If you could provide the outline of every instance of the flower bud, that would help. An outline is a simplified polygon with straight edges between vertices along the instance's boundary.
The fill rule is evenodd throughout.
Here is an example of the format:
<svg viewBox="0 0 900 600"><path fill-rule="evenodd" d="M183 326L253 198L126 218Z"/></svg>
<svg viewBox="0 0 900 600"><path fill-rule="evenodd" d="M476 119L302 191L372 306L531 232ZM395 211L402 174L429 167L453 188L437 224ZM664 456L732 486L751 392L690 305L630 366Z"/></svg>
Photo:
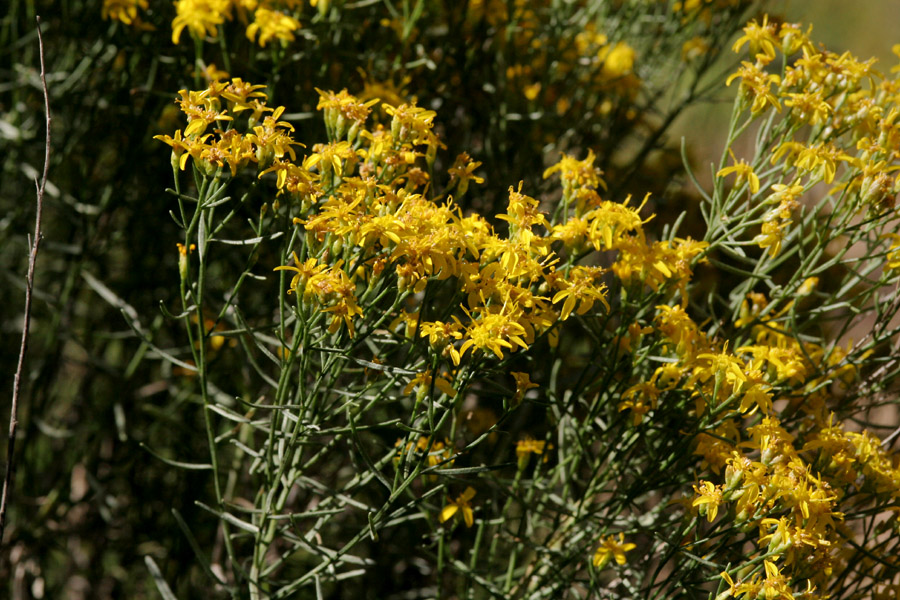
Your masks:
<svg viewBox="0 0 900 600"><path fill-rule="evenodd" d="M178 264L179 274L182 281L187 280L189 273L189 260L188 255L189 251L192 251L197 247L192 243L189 248L178 242L177 246L179 253L179 259Z"/></svg>
<svg viewBox="0 0 900 600"><path fill-rule="evenodd" d="M342 253L344 243L343 241L343 237L337 235L332 241L330 249L333 256L338 256Z"/></svg>
<svg viewBox="0 0 900 600"><path fill-rule="evenodd" d="M342 113L338 112L334 127L335 131L335 139L339 140L342 139L347 130L346 123L346 119Z"/></svg>
<svg viewBox="0 0 900 600"><path fill-rule="evenodd" d="M348 130L347 137L347 141L352 144L356 141L359 132L360 126L359 122L354 121Z"/></svg>
<svg viewBox="0 0 900 600"><path fill-rule="evenodd" d="M402 142L403 140L401 137L401 123L395 114L391 122L391 134L394 139Z"/></svg>

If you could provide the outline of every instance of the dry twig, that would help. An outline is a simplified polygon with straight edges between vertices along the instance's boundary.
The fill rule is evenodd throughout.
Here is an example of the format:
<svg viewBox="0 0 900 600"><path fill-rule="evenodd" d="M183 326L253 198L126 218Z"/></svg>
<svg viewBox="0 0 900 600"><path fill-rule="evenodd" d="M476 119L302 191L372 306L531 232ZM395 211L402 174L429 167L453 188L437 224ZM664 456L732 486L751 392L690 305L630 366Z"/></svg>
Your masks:
<svg viewBox="0 0 900 600"><path fill-rule="evenodd" d="M48 90L46 82L43 41L41 31L41 21L38 15L36 19L39 45L40 76L45 105L45 121L46 129L44 167L40 183L35 177L36 193L36 213L34 237L30 242L30 251L26 283L26 291L23 329L17 369L14 377L13 392L10 412L7 457L0 509L0 542L4 533L6 512L11 491L17 421L18 401L30 326L30 315L33 292L35 265L41 238L41 223L44 192L48 177L51 140L51 121Z"/></svg>

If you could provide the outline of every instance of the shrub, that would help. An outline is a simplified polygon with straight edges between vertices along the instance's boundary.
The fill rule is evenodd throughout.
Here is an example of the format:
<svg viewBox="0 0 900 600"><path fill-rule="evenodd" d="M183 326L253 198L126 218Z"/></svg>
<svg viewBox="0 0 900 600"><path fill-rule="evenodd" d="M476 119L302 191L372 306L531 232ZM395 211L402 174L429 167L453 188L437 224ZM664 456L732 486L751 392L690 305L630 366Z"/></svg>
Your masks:
<svg viewBox="0 0 900 600"><path fill-rule="evenodd" d="M91 450L58 495L14 514L41 523L31 538L14 527L19 579L70 593L78 559L43 556L36 543L62 527L72 544L93 524L142 542L79 541L96 577L109 594L166 594L261 598L342 597L881 598L897 592L898 474L894 405L898 251L895 217L898 83L868 62L814 45L810 30L761 15L748 21L749 2L326 2L179 2L171 14L145 3L104 2L98 13L116 22L96 50L127 83L147 60L166 72L148 90L189 78L172 107L148 97L138 107L158 142L96 128L134 151L148 172L136 173L114 153L107 160L127 176L120 200L109 168L95 167L108 204L95 212L145 237L149 250L124 239L102 258L87 237L82 258L52 255L45 273L64 272L73 326L39 315L41 331L87 331L109 315L87 295L95 293L122 313L130 334L83 341L90 368L80 375L49 365L57 381L34 386L50 398L73 380L111 411L106 428L69 423L73 439ZM724 149L707 185L669 160L665 134L683 109L725 85L736 91ZM20 459L19 486L26 498L49 483L24 483L32 469L59 478L47 456L62 443L44 438ZM741 59L727 77L715 73L717 51L743 26L731 48ZM75 350L46 336L40 355L70 362ZM98 125L69 119L62 138L75 144ZM100 51L111 38L141 46L135 57ZM101 93L82 76L59 93ZM107 509L84 509L87 485ZM96 407L68 398L81 417ZM150 59L151 44L164 44L166 54ZM129 489L128 465L142 469ZM72 168L88 164L74 149Z"/></svg>

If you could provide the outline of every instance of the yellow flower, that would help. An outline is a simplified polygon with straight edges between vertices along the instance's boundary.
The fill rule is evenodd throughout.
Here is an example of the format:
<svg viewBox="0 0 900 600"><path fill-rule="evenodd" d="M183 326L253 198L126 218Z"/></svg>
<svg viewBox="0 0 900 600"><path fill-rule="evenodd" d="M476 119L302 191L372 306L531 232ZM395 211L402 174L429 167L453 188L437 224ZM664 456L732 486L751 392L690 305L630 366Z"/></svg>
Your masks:
<svg viewBox="0 0 900 600"><path fill-rule="evenodd" d="M451 176L451 181L457 181L457 193L460 197L464 195L468 188L469 181L473 181L478 184L484 183L484 178L474 175L474 171L483 163L472 160L468 154L464 152L458 155L452 167L448 168L448 172Z"/></svg>
<svg viewBox="0 0 900 600"><path fill-rule="evenodd" d="M116 19L127 25L131 25L134 23L140 23L140 19L138 15L138 9L147 10L149 5L147 0L104 0L101 15L104 20L109 19Z"/></svg>
<svg viewBox="0 0 900 600"><path fill-rule="evenodd" d="M363 314L362 309L357 305L355 297L350 296L342 297L332 306L322 309L322 312L329 312L333 315L327 331L332 334L337 331L342 323L346 325L351 338L355 336L355 331L352 319Z"/></svg>
<svg viewBox="0 0 900 600"><path fill-rule="evenodd" d="M328 133L338 139L342 139L346 133L349 141L354 142L362 126L371 112L371 108L380 101L377 97L364 102L350 94L344 89L336 93L315 88L320 97L316 108L323 111L323 115Z"/></svg>
<svg viewBox="0 0 900 600"><path fill-rule="evenodd" d="M776 221L765 221L762 226L760 234L754 237L753 241L762 249L768 248L770 257L775 257L780 251L785 236L784 229L788 223L784 223Z"/></svg>
<svg viewBox="0 0 900 600"><path fill-rule="evenodd" d="M528 373L518 372L512 372L511 374L515 380L516 384L516 391L512 401L513 405L517 404L522 401L528 389L537 388L540 386L530 381L530 377Z"/></svg>
<svg viewBox="0 0 900 600"><path fill-rule="evenodd" d="M618 533L618 541L612 536L601 538L600 544L595 553L593 559L593 565L598 568L602 568L608 563L611 558L615 558L616 563L623 566L626 562L625 553L637 547L634 543L624 543L624 537L623 533Z"/></svg>
<svg viewBox="0 0 900 600"><path fill-rule="evenodd" d="M448 499L448 504L442 509L439 519L441 523L446 522L460 511L467 527L471 527L474 522L474 513L469 503L476 493L472 487L467 487L463 493L458 496L455 500Z"/></svg>
<svg viewBox="0 0 900 600"><path fill-rule="evenodd" d="M259 179L271 172L276 172L276 184L279 196L286 190L291 193L298 194L306 200L314 202L323 192L318 184L318 175L309 171L308 158L300 165L275 159L270 166L259 173ZM294 224L303 224L302 219L294 218Z"/></svg>
<svg viewBox="0 0 900 600"><path fill-rule="evenodd" d="M693 500L692 507L699 507L700 516L706 515L709 522L711 522L716 518L719 505L723 502L723 498L722 491L708 481L701 481L699 489L695 484L694 490L698 497Z"/></svg>
<svg viewBox="0 0 900 600"><path fill-rule="evenodd" d="M310 167L318 165L320 172L323 176L327 174L329 175L333 172L337 177L341 177L345 171L351 171L358 157L349 141L339 141L328 144L317 144L312 147L313 153L309 158Z"/></svg>
<svg viewBox="0 0 900 600"><path fill-rule="evenodd" d="M213 62L197 70L207 83L217 83L229 78L228 72L217 68L217 67Z"/></svg>
<svg viewBox="0 0 900 600"><path fill-rule="evenodd" d="M410 104L405 104L395 107L388 104L382 105L386 113L392 117L391 128L391 135L402 142L410 141L415 144L431 142L433 122L436 112L419 107L414 102Z"/></svg>
<svg viewBox="0 0 900 600"><path fill-rule="evenodd" d="M455 397L457 393L448 380L441 376L433 377L430 369L417 374L407 385L402 392L405 394L409 394L416 389L417 398L421 399L431 390L432 383L436 389L450 397Z"/></svg>
<svg viewBox="0 0 900 600"><path fill-rule="evenodd" d="M173 165L178 164L183 171L190 155L184 152L190 149L190 140L185 140L182 136L182 132L180 129L175 132L174 138L167 135L157 135L152 138L163 142L172 147L172 159Z"/></svg>
<svg viewBox="0 0 900 600"><path fill-rule="evenodd" d="M834 180L838 161L849 161L850 157L844 153L840 149L829 143L821 143L806 147L801 144L797 148L797 143L785 142L773 155L773 165L776 157L786 150L796 153L795 164L800 171L813 172L817 176L822 178L826 183L830 183Z"/></svg>
<svg viewBox="0 0 900 600"><path fill-rule="evenodd" d="M727 344L721 353L707 353L697 354L698 363L688 385L692 384L698 380L704 382L714 376L717 385L730 384L732 394L737 394L748 379L744 371L746 367L741 359L727 352Z"/></svg>
<svg viewBox="0 0 900 600"><path fill-rule="evenodd" d="M589 148L588 155L584 160L580 161L563 153L559 162L544 171L543 178L545 179L558 172L566 194L577 187L601 188L606 189L606 185L602 177L603 172L592 164L597 158Z"/></svg>
<svg viewBox="0 0 900 600"><path fill-rule="evenodd" d="M215 83L205 90L199 92L197 91L179 90L181 98L175 102L180 106L182 111L188 118L188 124L184 132L185 137L196 139L203 134L208 126L214 122L221 121L232 121L233 117L226 115L227 111L220 109L219 93L227 86L223 83Z"/></svg>
<svg viewBox="0 0 900 600"><path fill-rule="evenodd" d="M675 347L675 352L681 357L684 362L690 362L694 360L698 353L708 348L709 342L704 335L683 308L660 305L655 308L659 311L656 317L657 328L664 334Z"/></svg>
<svg viewBox="0 0 900 600"><path fill-rule="evenodd" d="M459 352L460 357L464 356L467 350L473 347L484 352L491 351L498 359L504 359L503 348L513 351L517 348L527 349L528 345L523 338L526 334L525 328L516 320L518 309L509 309L505 308L500 312L492 313L486 311L473 320L467 329L464 341Z"/></svg>
<svg viewBox="0 0 900 600"><path fill-rule="evenodd" d="M583 219L589 223L588 238L596 250L607 250L618 249L628 233L634 231L642 234L642 225L648 221L640 219L640 211L649 198L649 193L638 207L633 208L628 206L632 196L628 196L622 204L606 201L601 201L600 205L584 214Z"/></svg>
<svg viewBox="0 0 900 600"><path fill-rule="evenodd" d="M276 159L281 160L287 155L295 162L296 154L292 146L296 145L303 146L303 144L294 141L290 136L290 132L294 130L293 126L285 121L277 121L286 108L281 106L273 111L271 115L265 117L262 125L255 126L252 133L247 134L246 138L256 145L256 158L262 167L269 167ZM308 167L305 160L303 166Z"/></svg>
<svg viewBox="0 0 900 600"><path fill-rule="evenodd" d="M890 240L890 247L886 256L886 268L893 274L900 270L900 235L893 233L887 233L882 237Z"/></svg>
<svg viewBox="0 0 900 600"><path fill-rule="evenodd" d="M688 62L694 60L707 54L710 50L708 41L702 37L696 36L682 44L681 57L683 61Z"/></svg>
<svg viewBox="0 0 900 600"><path fill-rule="evenodd" d="M296 292L302 295L305 295L307 283L311 277L315 276L328 269L328 265L324 264L317 264L317 259L313 257L308 259L304 262L301 261L295 252L293 253L294 265L288 265L276 267L274 271L285 270L295 271L296 273L291 282L288 293Z"/></svg>
<svg viewBox="0 0 900 600"><path fill-rule="evenodd" d="M791 538L788 518L783 516L778 519L770 518L765 518L760 521L760 535L758 543L761 548L765 547L777 554L783 553L791 544ZM768 531L769 526L774 526L773 530L769 531L766 535L762 535L763 531Z"/></svg>
<svg viewBox="0 0 900 600"><path fill-rule="evenodd" d="M764 110L770 105L780 113L782 108L777 99L770 89L773 84L780 85L781 79L778 75L766 73L762 64L743 61L740 68L726 79L726 85L730 85L735 78L741 78L740 91L748 101L752 99L751 112L755 116Z"/></svg>
<svg viewBox="0 0 900 600"><path fill-rule="evenodd" d="M812 26L804 33L801 28L801 25L796 23L782 23L778 34L782 44L782 51L787 57L802 49L805 51L815 52L814 46L810 40L809 36L812 30Z"/></svg>
<svg viewBox="0 0 900 600"><path fill-rule="evenodd" d="M454 339L460 339L462 335L459 330L460 324L437 321L435 322L424 322L420 327L420 333L421 337L428 337L430 346L437 351L441 351L449 343Z"/></svg>
<svg viewBox="0 0 900 600"><path fill-rule="evenodd" d="M760 188L760 182L758 176L754 173L753 168L742 159L738 161L731 150L729 148L729 152L735 164L729 167L725 167L716 173L716 177L724 177L732 173L737 174L736 185L744 181L748 182L751 193L755 194Z"/></svg>
<svg viewBox="0 0 900 600"><path fill-rule="evenodd" d="M635 427L641 423L643 416L651 410L656 408L658 403L659 391L655 384L651 383L642 382L631 387L622 394L623 401L618 406L619 413L625 410L631 410L633 417L633 425Z"/></svg>
<svg viewBox="0 0 900 600"><path fill-rule="evenodd" d="M538 200L521 193L523 182L520 181L518 189L509 186L509 199L506 213L495 215L498 219L510 222L510 239L519 239L527 243L535 240L524 232L530 232L533 226L538 225L550 227L546 217L540 210Z"/></svg>
<svg viewBox="0 0 900 600"><path fill-rule="evenodd" d="M631 410L632 414L632 425L636 427L642 422L644 416L651 410L651 406L646 404L640 399L635 400L630 399L619 403L618 408L619 412L627 410Z"/></svg>
<svg viewBox="0 0 900 600"><path fill-rule="evenodd" d="M772 410L772 393L771 389L763 380L763 374L759 371L753 371L748 379L752 382L748 388L744 390L739 409L739 412L743 413L754 414L757 410L761 410L763 414L769 414Z"/></svg>
<svg viewBox="0 0 900 600"><path fill-rule="evenodd" d="M274 38L287 42L295 41L294 31L300 29L301 25L297 19L283 13L260 7L254 13L255 21L246 28L246 36L251 41L256 41L256 35L260 34L258 42L261 47L265 47L267 42Z"/></svg>
<svg viewBox="0 0 900 600"><path fill-rule="evenodd" d="M775 50L776 43L780 44L775 32L777 26L768 23L768 16L764 15L762 24L758 24L754 19L744 29L745 34L734 43L732 50L737 53L742 48L744 44L749 42L749 47L751 55L762 54L770 60L774 59L776 55Z"/></svg>
<svg viewBox="0 0 900 600"><path fill-rule="evenodd" d="M795 597L789 584L790 579L781 574L780 571L775 564L765 559L764 566L766 575L766 579L762 582L763 588L761 596L768 600L794 600Z"/></svg>
<svg viewBox="0 0 900 600"><path fill-rule="evenodd" d="M255 158L255 154L250 140L243 136L236 130L232 129L221 133L220 138L215 144L204 149L200 158L210 163L222 167L228 163L232 176L236 175L238 168L242 167Z"/></svg>
<svg viewBox="0 0 900 600"><path fill-rule="evenodd" d="M598 57L602 64L601 71L604 78L611 79L622 77L631 73L633 69L636 53L634 49L624 42L620 41L612 45L608 45L601 48L598 53Z"/></svg>
<svg viewBox="0 0 900 600"><path fill-rule="evenodd" d="M217 25L222 24L229 15L232 3L228 0L176 0L176 16L172 23L173 31L172 40L174 44L178 44L183 30L187 27L193 37L200 39L207 35L214 38L217 36Z"/></svg>
<svg viewBox="0 0 900 600"><path fill-rule="evenodd" d="M825 121L833 110L830 104L823 99L821 89L814 92L807 91L800 93L788 93L784 95L789 99L785 100L785 105L793 108L797 113L797 117L811 125L815 125Z"/></svg>
<svg viewBox="0 0 900 600"><path fill-rule="evenodd" d="M526 99L534 101L538 96L542 87L540 81L532 84L525 86L523 90Z"/></svg>
<svg viewBox="0 0 900 600"><path fill-rule="evenodd" d="M222 93L222 97L229 101L231 110L236 113L244 110L254 108L251 103L253 99L260 99L264 102L267 98L267 94L263 91L267 86L259 84L254 85L248 82L244 82L241 78L234 78ZM211 64L208 70L215 71L215 66Z"/></svg>
<svg viewBox="0 0 900 600"><path fill-rule="evenodd" d="M589 224L585 219L577 217L572 217L566 223L553 226L551 236L553 240L560 240L568 248L578 250L582 249L589 232Z"/></svg>
<svg viewBox="0 0 900 600"><path fill-rule="evenodd" d="M530 454L533 453L539 455L543 455L546 446L546 442L542 440L536 440L529 436L527 436L522 440L518 440L516 444L516 453L520 469L524 467L527 463Z"/></svg>
<svg viewBox="0 0 900 600"><path fill-rule="evenodd" d="M187 253L192 252L196 249L196 245L192 244L188 247L180 243L176 243L179 253L179 273L182 280L186 280L188 276L189 261Z"/></svg>
<svg viewBox="0 0 900 600"><path fill-rule="evenodd" d="M606 286L598 281L605 274L605 269L598 267L579 266L572 267L566 279L558 279L558 284L565 287L554 295L551 301L554 305L564 300L560 320L566 321L574 309L578 315L583 315L591 309L596 301L600 302L608 312L610 307L606 299Z"/></svg>

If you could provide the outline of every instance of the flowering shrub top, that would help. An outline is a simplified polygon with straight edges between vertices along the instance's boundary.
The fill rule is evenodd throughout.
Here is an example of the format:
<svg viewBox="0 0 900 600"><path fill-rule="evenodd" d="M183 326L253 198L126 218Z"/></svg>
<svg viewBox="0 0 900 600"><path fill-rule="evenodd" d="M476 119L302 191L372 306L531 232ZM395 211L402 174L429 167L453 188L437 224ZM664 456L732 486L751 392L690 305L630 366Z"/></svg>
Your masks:
<svg viewBox="0 0 900 600"><path fill-rule="evenodd" d="M366 508L370 536L403 518L428 520L442 547L455 522L478 528L472 564L485 530L495 531L488 555L496 561L498 544L516 545L509 523L550 536L532 549L513 552L503 581L481 580L479 585L496 593L541 589L563 543L571 560L567 578L586 571L600 582L611 565L649 590L668 586L629 562L625 552L639 552L659 570L666 564L679 582L729 598L815 598L892 586L898 570L883 549L896 547L900 530L892 512L900 491L900 468L874 435L840 422L864 409L876 382L861 369L895 332L889 324L899 307L884 294L896 282L893 204L897 190L896 81L886 80L867 62L817 49L798 25L751 21L733 49L752 53L732 77L740 83L727 145L710 194L702 192L703 239L676 236L677 225L653 232L645 200L606 199L607 180L590 150L582 161L566 153L542 175L561 184L553 204L527 195L522 183L509 188L505 211L491 216L464 212L452 197L478 193L480 163L465 152L440 173L437 113L411 102L394 105L341 92L318 90L328 140L316 144L297 141L285 107L271 108L262 87L234 79L179 93L186 127L157 138L171 146L174 177L192 167L197 198L175 190L186 235L181 266L184 313L202 309L209 249L249 195L222 219L215 212L230 185L271 190L245 246L281 240L274 268L284 294L268 313L277 323L247 351L271 359L277 378L256 367L275 392L270 418L253 424L220 406L215 411L252 428L243 451L259 459L289 439L288 454L270 462L251 522L241 527L255 535L251 582L280 567L266 558L266 548L303 548L277 525L290 510L288 490L301 482L299 440L328 436L336 444L349 432L367 467L359 477L377 478L389 493L381 508ZM509 463L474 463L510 421L543 402L545 439L520 438ZM357 438L359 427L396 427L399 438L376 464ZM476 425L491 374L512 374L516 385L499 393L501 415ZM698 295L694 271L702 264L711 272L735 274L738 281L726 297L713 286L707 299ZM856 314L873 313L875 329L860 341L839 345ZM665 458L641 476L610 455L639 453ZM628 71L633 59L621 44L607 47L604 69ZM734 156L734 142L756 125L755 154L748 160ZM193 350L205 404L208 352L201 343ZM458 478L469 485L440 506L427 500ZM319 575L325 561L273 594L282 598ZM228 303L216 311L248 336L253 328ZM507 494L503 503L478 505L488 483ZM835 310L846 325L836 331L822 324ZM394 419L366 422L376 403ZM513 585L518 555L531 577ZM556 357L549 374L536 365L540 354ZM530 363L543 382L510 367ZM512 484L487 475L510 466ZM519 489L536 509L512 506ZM210 337L208 325L195 323L195 340ZM844 258L854 243L867 247L858 258ZM336 360L366 366L362 378ZM834 270L841 284L832 290L824 275ZM255 260L229 292L235 298ZM401 494L414 499L404 509L395 508ZM618 469L625 488L609 488ZM872 574L878 584L847 583ZM837 252L822 236L847 245ZM769 69L781 54L781 74ZM184 248L197 246L198 264ZM685 510L671 517L673 502Z"/></svg>

